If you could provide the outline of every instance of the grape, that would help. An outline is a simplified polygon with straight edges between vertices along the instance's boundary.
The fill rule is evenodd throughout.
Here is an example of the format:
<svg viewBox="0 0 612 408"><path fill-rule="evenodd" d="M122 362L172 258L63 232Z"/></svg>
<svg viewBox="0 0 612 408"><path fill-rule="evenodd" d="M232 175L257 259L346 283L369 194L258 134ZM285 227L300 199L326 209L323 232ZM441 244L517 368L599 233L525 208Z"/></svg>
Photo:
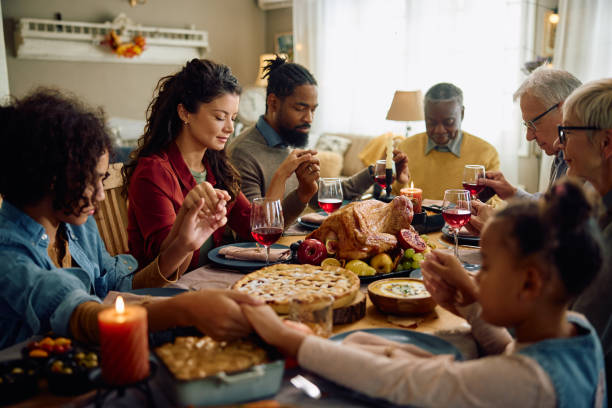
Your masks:
<svg viewBox="0 0 612 408"><path fill-rule="evenodd" d="M414 256L416 252L415 251L413 248L408 248L404 253L404 258L409 259L410 259Z"/></svg>
<svg viewBox="0 0 612 408"><path fill-rule="evenodd" d="M408 270L412 269L412 263L410 262L404 262L402 263L401 264L401 270Z"/></svg>
<svg viewBox="0 0 612 408"><path fill-rule="evenodd" d="M424 260L424 255L422 253L418 253L413 256L414 261L415 260L421 262Z"/></svg>
<svg viewBox="0 0 612 408"><path fill-rule="evenodd" d="M421 268L420 267L420 262L415 260L415 261L412 262L411 267L413 269Z"/></svg>

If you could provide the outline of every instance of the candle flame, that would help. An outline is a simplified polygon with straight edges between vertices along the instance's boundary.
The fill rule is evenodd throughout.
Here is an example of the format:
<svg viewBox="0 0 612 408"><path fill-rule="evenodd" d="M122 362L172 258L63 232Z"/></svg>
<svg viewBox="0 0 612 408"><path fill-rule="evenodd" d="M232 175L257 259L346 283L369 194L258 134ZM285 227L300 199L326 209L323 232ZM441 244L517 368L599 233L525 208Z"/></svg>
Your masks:
<svg viewBox="0 0 612 408"><path fill-rule="evenodd" d="M411 183L410 187L411 189L414 188L414 184L412 180Z"/></svg>
<svg viewBox="0 0 612 408"><path fill-rule="evenodd" d="M118 314L124 314L125 312L125 308L124 301L122 297L123 296L118 296L115 303L115 309Z"/></svg>

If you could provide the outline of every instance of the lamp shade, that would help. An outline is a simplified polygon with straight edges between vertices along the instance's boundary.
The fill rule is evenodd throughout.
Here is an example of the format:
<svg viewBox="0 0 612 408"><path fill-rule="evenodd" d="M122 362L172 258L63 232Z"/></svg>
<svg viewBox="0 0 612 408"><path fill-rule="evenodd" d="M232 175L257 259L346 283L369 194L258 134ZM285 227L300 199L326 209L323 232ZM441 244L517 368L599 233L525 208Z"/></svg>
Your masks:
<svg viewBox="0 0 612 408"><path fill-rule="evenodd" d="M387 120L402 121L415 121L424 119L423 110L423 99L421 91L417 90L418 91L396 91L393 100L386 117Z"/></svg>
<svg viewBox="0 0 612 408"><path fill-rule="evenodd" d="M267 86L267 78L262 78L264 74L264 68L267 63L266 60L275 59L277 55L273 54L261 54L259 58L259 65L258 74L255 83L256 86L265 87ZM287 59L287 54L277 54L282 58Z"/></svg>

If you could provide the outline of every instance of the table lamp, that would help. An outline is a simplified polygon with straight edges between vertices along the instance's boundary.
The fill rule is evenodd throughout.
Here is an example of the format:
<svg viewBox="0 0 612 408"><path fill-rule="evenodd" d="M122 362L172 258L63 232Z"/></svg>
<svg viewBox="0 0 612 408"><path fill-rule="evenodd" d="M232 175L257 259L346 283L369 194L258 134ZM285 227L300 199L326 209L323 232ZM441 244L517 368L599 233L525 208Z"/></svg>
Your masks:
<svg viewBox="0 0 612 408"><path fill-rule="evenodd" d="M423 98L420 90L414 91L396 91L386 117L387 120L401 121L406 122L424 120L423 107ZM411 128L409 123L406 128L406 136L408 136Z"/></svg>

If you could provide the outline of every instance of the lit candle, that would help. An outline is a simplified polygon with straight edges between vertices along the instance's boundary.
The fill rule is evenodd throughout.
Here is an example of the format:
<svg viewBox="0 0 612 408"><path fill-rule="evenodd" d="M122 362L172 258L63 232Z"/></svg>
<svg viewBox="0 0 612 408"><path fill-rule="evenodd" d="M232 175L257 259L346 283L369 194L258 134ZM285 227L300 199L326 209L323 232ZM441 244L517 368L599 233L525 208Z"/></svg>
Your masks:
<svg viewBox="0 0 612 408"><path fill-rule="evenodd" d="M421 209L422 201L422 189L418 188L414 188L413 182L411 182L411 186L408 188L404 188L400 190L400 194L410 198L413 204L413 209L415 213L419 213L423 210Z"/></svg>
<svg viewBox="0 0 612 408"><path fill-rule="evenodd" d="M134 383L149 376L149 355L147 321L146 309L140 306L124 306L123 298L118 296L115 303L115 307L104 310L98 314L98 322L100 335L102 376L105 382L112 385L124 385Z"/></svg>

